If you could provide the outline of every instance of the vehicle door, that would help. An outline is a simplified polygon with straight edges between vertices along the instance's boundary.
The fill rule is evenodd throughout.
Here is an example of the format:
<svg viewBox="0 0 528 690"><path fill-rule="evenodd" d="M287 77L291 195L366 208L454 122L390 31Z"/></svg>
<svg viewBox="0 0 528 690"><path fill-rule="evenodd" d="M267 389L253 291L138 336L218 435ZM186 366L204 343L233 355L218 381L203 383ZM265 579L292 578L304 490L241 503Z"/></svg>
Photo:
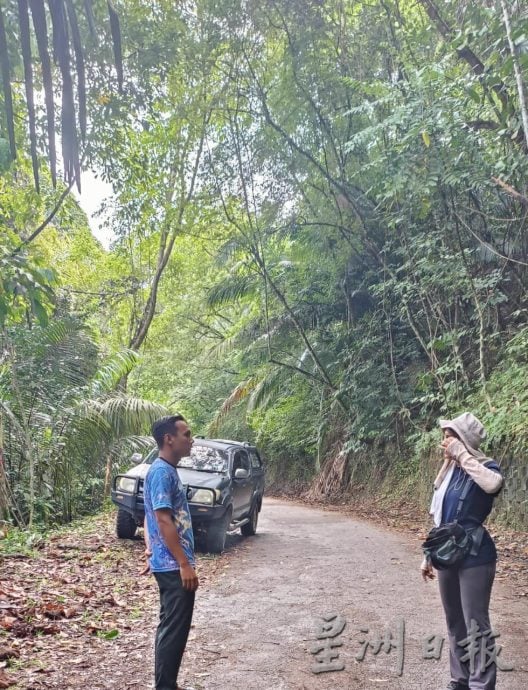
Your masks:
<svg viewBox="0 0 528 690"><path fill-rule="evenodd" d="M236 520L249 512L252 495L252 489L251 466L248 454L245 450L236 450L233 455L232 467L233 503L233 516ZM236 476L237 470L245 470L246 476L238 478Z"/></svg>
<svg viewBox="0 0 528 690"><path fill-rule="evenodd" d="M265 473L263 463L257 449L253 448L249 450L250 462L251 466L253 490L253 495L263 496L265 480Z"/></svg>

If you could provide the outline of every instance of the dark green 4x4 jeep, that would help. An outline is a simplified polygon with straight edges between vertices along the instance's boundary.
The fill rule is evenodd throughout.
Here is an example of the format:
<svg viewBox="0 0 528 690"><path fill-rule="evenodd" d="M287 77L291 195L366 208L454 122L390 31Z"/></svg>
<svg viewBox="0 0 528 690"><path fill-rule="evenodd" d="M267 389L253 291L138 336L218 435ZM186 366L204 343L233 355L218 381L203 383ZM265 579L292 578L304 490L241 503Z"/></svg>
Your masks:
<svg viewBox="0 0 528 690"><path fill-rule="evenodd" d="M240 530L243 535L250 536L256 533L258 518L262 506L265 478L264 467L257 448L247 443L225 440L196 438L190 456L182 459L177 468L182 483L186 488L195 537L210 553L221 553L224 548L226 536ZM118 506L117 521L117 535L121 538L133 538L138 526L142 526L144 517L143 484L150 466L157 456L157 448L153 448L143 461L142 456L132 456L139 463L125 474L118 475L114 478L111 496L114 503Z"/></svg>

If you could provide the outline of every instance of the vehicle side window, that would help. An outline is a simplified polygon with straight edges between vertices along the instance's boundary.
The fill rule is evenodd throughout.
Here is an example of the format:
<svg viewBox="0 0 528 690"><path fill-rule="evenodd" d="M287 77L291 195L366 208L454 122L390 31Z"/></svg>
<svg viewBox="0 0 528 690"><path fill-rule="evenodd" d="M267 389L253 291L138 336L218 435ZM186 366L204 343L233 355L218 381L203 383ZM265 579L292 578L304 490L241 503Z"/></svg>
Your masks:
<svg viewBox="0 0 528 690"><path fill-rule="evenodd" d="M158 456L159 451L157 447L154 447L148 454L144 460L145 465L146 464L152 464L154 461Z"/></svg>
<svg viewBox="0 0 528 690"><path fill-rule="evenodd" d="M250 451L251 464L252 468L257 469L263 468L262 467L262 462L260 457L256 451Z"/></svg>
<svg viewBox="0 0 528 690"><path fill-rule="evenodd" d="M250 464L248 456L245 451L237 451L235 454L233 464L233 475L239 468L246 469L249 473L250 469Z"/></svg>

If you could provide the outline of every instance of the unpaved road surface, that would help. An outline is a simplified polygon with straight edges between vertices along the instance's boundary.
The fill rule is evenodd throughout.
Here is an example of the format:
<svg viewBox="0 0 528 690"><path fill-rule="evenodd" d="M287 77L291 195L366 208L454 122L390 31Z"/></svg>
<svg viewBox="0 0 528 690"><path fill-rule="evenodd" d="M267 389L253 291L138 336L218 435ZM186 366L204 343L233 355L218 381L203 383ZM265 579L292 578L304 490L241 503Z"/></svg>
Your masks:
<svg viewBox="0 0 528 690"><path fill-rule="evenodd" d="M198 595L193 628L180 680L199 689L262 690L321 690L357 688L374 688L434 690L444 688L449 680L447 647L445 642L440 660L424 659L424 639L432 635L445 636L445 626L436 583L423 583L419 574L420 544L416 537L399 534L335 512L330 512L267 498L262 512L257 536L243 541L231 540L237 547L222 576ZM528 686L528 604L509 583L496 582L492 602L492 621L502 647L500 658L514 667L513 672L498 672L499 690L525 690ZM321 617L338 614L347 621L343 632L335 639L341 642L338 661L345 664L345 670L315 674L312 670L317 657L312 652ZM358 660L365 641L374 641L390 630L392 644L399 645L402 620L404 624L404 661L402 675L398 676L399 650L395 647L388 653L382 648L376 656L369 646L363 660Z"/></svg>

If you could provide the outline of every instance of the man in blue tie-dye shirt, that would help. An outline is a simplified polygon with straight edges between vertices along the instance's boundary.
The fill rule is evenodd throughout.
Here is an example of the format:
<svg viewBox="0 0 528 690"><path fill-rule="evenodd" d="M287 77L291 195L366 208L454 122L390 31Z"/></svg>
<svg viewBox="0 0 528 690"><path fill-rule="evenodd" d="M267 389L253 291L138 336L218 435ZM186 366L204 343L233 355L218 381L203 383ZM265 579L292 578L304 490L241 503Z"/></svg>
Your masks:
<svg viewBox="0 0 528 690"><path fill-rule="evenodd" d="M150 553L150 569L156 578L160 592L160 621L157 629L155 649L155 690L185 690L176 683L191 624L198 580L195 570L194 543L191 519L185 492L176 468L181 459L189 455L193 444L192 434L182 415L173 415L156 421L153 425L152 432L158 446L159 452L146 477L144 489L145 521L147 548Z"/></svg>

